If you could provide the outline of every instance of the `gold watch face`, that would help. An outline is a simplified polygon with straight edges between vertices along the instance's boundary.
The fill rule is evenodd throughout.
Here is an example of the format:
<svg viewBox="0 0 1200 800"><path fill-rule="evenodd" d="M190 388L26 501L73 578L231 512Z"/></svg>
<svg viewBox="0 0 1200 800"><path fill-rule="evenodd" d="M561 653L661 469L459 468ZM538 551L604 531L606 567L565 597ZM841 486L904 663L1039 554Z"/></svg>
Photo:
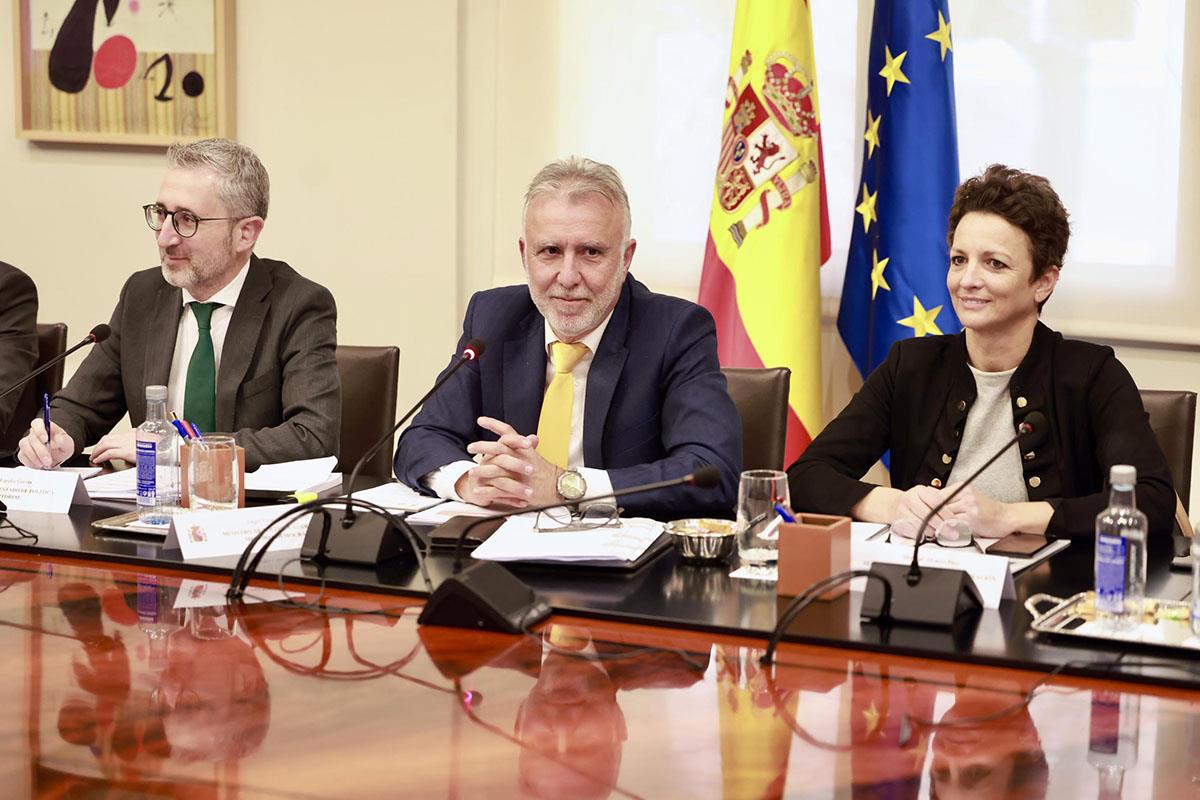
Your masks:
<svg viewBox="0 0 1200 800"><path fill-rule="evenodd" d="M557 484L558 493L566 500L577 500L583 497L586 491L586 482L581 474L575 471L565 471L558 477Z"/></svg>

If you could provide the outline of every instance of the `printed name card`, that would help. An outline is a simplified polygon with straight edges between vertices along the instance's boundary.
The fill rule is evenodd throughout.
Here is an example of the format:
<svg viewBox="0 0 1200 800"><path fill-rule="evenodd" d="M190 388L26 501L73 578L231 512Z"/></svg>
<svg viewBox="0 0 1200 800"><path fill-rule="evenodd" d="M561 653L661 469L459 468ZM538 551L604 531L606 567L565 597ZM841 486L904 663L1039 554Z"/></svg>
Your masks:
<svg viewBox="0 0 1200 800"><path fill-rule="evenodd" d="M1009 562L1006 557L980 554L972 548L964 549L939 548L927 545L920 547L919 566L962 570L970 575L978 588L985 608L998 608L1001 599L1015 599L1015 589ZM851 561L851 569L868 569L871 563L906 564L911 562L912 544L892 543L880 541L853 542ZM863 592L866 578L857 578L852 584L852 591Z"/></svg>
<svg viewBox="0 0 1200 800"><path fill-rule="evenodd" d="M16 468L0 468L0 501L4 502L9 510L62 514L68 513L73 504L90 504L91 501L78 472L52 470L36 470L21 466Z"/></svg>
<svg viewBox="0 0 1200 800"><path fill-rule="evenodd" d="M285 512L295 509L293 504L215 511L196 511L177 514L172 519L171 528L164 545L167 550L180 550L185 560L236 555L240 555L255 537ZM269 548L270 552L301 549L311 518L310 512L298 516L286 525L286 529ZM261 540L256 547L256 552L262 545Z"/></svg>

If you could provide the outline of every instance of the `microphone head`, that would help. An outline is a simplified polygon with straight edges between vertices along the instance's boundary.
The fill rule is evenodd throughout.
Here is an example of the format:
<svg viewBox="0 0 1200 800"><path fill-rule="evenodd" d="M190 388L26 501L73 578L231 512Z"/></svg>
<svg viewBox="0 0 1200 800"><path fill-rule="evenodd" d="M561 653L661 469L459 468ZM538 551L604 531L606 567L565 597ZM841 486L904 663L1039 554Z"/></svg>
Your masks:
<svg viewBox="0 0 1200 800"><path fill-rule="evenodd" d="M689 477L689 483L699 488L706 489L714 488L718 486L720 482L720 470L713 466L706 466L694 471Z"/></svg>
<svg viewBox="0 0 1200 800"><path fill-rule="evenodd" d="M477 360L485 352L486 346L483 340L475 338L468 342L463 349L461 357L466 361Z"/></svg>
<svg viewBox="0 0 1200 800"><path fill-rule="evenodd" d="M111 334L111 329L109 325L101 323L97 325L90 331L89 336L93 343L99 343L107 339Z"/></svg>
<svg viewBox="0 0 1200 800"><path fill-rule="evenodd" d="M1048 432L1048 421L1045 415L1039 411L1033 411L1026 415L1019 428L1023 447L1029 447L1039 444L1046 439Z"/></svg>

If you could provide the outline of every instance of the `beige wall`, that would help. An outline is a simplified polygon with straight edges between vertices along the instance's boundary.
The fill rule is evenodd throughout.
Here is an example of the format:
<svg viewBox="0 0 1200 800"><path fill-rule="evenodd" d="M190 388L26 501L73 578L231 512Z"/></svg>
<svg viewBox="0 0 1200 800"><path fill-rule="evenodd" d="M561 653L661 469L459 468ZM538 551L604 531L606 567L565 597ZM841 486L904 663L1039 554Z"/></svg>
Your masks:
<svg viewBox="0 0 1200 800"><path fill-rule="evenodd" d="M272 205L257 253L286 261L333 292L339 303L339 341L349 344L395 343L402 348L400 405L414 402L431 376L448 361L456 335L458 173L458 6L452 2L358 2L356 14L331 13L329 4L310 0L254 0L237 4L237 137L260 154L272 177ZM6 72L0 94L0 258L24 268L39 283L42 321L67 321L73 340L109 316L123 281L131 271L157 263L153 236L140 217L140 206L154 199L163 173L162 150L32 144L15 138L13 85ZM12 15L0 12L0 64L11 65Z"/></svg>

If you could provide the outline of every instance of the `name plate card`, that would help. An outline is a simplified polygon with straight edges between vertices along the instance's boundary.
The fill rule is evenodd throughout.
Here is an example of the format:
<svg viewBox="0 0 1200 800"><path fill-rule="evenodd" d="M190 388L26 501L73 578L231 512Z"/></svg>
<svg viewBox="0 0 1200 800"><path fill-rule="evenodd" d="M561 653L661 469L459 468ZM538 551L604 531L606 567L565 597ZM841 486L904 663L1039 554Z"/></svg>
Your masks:
<svg viewBox="0 0 1200 800"><path fill-rule="evenodd" d="M14 468L0 468L0 501L4 502L9 510L62 514L67 514L73 504L90 504L91 501L78 472L51 470L35 470L23 466Z"/></svg>
<svg viewBox="0 0 1200 800"><path fill-rule="evenodd" d="M240 555L254 538L281 515L297 507L290 504L216 511L196 511L180 513L174 516L164 547L168 550L180 550L185 560ZM311 518L311 512L300 515L286 525L286 529L269 548L270 552L301 549ZM261 541L256 548L256 552L262 545Z"/></svg>
<svg viewBox="0 0 1200 800"><path fill-rule="evenodd" d="M973 548L949 549L925 545L920 548L919 561L920 566L962 570L969 574L978 588L985 608L998 608L1001 599L1015 599L1015 589L1009 561L1006 557L980 554ZM851 569L869 569L870 563L910 564L912 556L912 544L892 543L881 541L854 542L852 548ZM852 584L852 591L864 591L867 578L857 578Z"/></svg>

